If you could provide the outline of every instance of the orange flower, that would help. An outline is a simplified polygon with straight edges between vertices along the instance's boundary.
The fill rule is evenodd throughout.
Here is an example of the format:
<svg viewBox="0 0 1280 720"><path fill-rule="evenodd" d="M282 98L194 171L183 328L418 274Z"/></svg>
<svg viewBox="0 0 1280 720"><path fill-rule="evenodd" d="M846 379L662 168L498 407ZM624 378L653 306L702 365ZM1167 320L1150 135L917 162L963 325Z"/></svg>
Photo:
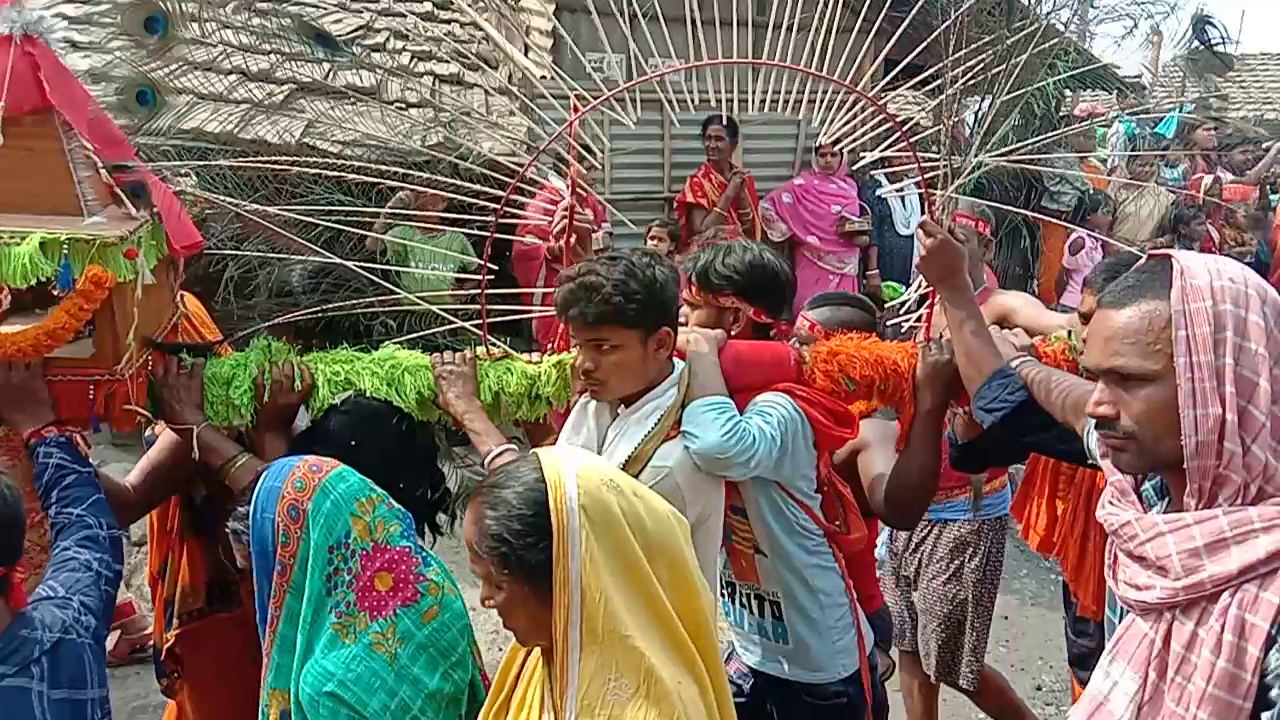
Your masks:
<svg viewBox="0 0 1280 720"><path fill-rule="evenodd" d="M75 290L63 298L59 303L40 324L17 331L0 333L0 360L15 361L36 361L72 341L107 298L115 284L115 277L102 266L90 265L84 271Z"/></svg>

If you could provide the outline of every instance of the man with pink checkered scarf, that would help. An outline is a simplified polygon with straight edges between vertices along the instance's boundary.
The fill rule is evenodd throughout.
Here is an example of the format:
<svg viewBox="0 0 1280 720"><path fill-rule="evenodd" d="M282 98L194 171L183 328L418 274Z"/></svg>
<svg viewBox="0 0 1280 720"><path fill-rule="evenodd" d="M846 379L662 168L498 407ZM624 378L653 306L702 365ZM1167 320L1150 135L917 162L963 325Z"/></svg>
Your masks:
<svg viewBox="0 0 1280 720"><path fill-rule="evenodd" d="M998 383L1003 394L1027 393L1061 423L1079 433L1089 454L1109 478L1096 513L1107 534L1108 641L1106 650L1070 718L1134 720L1280 718L1280 622L1280 401L1271 390L1280 387L1280 295L1246 266L1229 258L1182 251L1154 251L1103 293L1085 339L1081 366L1097 379L1096 383L1043 366L1024 350L1029 344L1021 333L989 333L960 272L964 249L937 225L922 223L920 270L933 283L948 320L961 373L972 397L980 398Z"/></svg>

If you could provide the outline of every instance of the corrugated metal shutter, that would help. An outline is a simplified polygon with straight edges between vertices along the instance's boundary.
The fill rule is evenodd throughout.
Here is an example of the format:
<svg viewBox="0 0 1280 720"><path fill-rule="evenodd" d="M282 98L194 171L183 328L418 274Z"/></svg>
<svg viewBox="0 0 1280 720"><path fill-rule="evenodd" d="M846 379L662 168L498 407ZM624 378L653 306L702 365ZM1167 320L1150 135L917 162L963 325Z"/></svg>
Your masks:
<svg viewBox="0 0 1280 720"><path fill-rule="evenodd" d="M633 129L615 120L605 121L605 113L593 113L593 118L607 133L610 140L604 180L598 187L613 209L631 221L637 228L631 229L625 221L615 218L615 243L619 246L641 245L643 228L651 220L666 216L670 202L680 190L686 178L705 160L699 130L703 118L719 110L713 107L700 108L698 113L678 112L679 127L671 123L656 96L649 92L643 99L643 113ZM743 162L752 173L762 197L791 178L798 167L809 162L809 148L816 136L816 130L797 118L773 114L739 117L742 135ZM553 121L564 116L544 98L539 105ZM543 131L550 132L558 129L542 120ZM805 131L805 141L798 141L802 126Z"/></svg>

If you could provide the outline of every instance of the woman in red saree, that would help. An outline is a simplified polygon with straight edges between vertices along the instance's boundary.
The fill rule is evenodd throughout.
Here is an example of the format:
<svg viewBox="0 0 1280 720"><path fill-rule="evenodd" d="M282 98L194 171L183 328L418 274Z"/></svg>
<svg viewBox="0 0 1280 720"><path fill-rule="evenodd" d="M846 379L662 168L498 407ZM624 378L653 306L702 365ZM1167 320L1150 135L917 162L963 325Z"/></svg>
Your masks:
<svg viewBox="0 0 1280 720"><path fill-rule="evenodd" d="M701 131L706 160L688 180L675 200L675 207L681 231L681 255L707 242L740 240L744 239L760 241L762 237L762 223L760 217L760 201L754 180L746 169L735 165L733 159L739 140L739 125L730 115L715 113L702 120Z"/></svg>
<svg viewBox="0 0 1280 720"><path fill-rule="evenodd" d="M607 240L612 231L603 202L589 189L587 174L577 163L572 163L570 172L575 174L575 191L572 233L568 227L568 181L552 173L525 209L525 215L519 224L517 234L519 238L512 250L513 271L522 288L535 288L524 297L526 304L552 309L556 280L563 269L593 254L595 246L607 247ZM550 315L532 320L535 343L541 351L567 350L566 340L555 317Z"/></svg>

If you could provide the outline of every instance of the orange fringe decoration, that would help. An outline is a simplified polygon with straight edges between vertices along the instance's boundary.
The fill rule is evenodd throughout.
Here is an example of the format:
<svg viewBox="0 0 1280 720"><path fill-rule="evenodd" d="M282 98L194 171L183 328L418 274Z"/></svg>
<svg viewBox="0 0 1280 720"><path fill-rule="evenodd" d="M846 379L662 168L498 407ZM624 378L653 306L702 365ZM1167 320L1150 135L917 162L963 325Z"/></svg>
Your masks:
<svg viewBox="0 0 1280 720"><path fill-rule="evenodd" d="M72 341L107 298L115 284L115 277L102 266L90 265L84 271L75 290L62 299L56 308L39 325L8 333L0 333L0 360L29 362L39 360L55 350Z"/></svg>
<svg viewBox="0 0 1280 720"><path fill-rule="evenodd" d="M1106 543L1105 532L1095 518L1096 506L1106 480L1100 471L1073 465L1038 455L1031 455L1010 509L1011 515L1020 525L1020 535L1033 551L1060 562L1063 577L1077 603L1077 614L1096 621L1102 621L1105 609L1104 555Z"/></svg>
<svg viewBox="0 0 1280 720"><path fill-rule="evenodd" d="M896 411L903 428L909 428L914 412L915 393L914 384L919 347L913 342L883 340L867 333L850 332L832 335L813 344L807 352L804 371L806 382L814 388L850 406L852 412L861 419L882 406ZM1035 353L1044 364L1073 373L1079 372L1074 349L1065 337L1035 339ZM960 407L968 404L967 393L962 392L953 402Z"/></svg>
<svg viewBox="0 0 1280 720"><path fill-rule="evenodd" d="M1078 604L1077 613L1099 622L1103 621L1105 613L1105 556L1107 540L1106 532L1096 518L1096 508L1107 480L1101 471L1078 467L1076 477L1072 479L1070 497L1060 521L1062 532L1057 554L1064 579Z"/></svg>

